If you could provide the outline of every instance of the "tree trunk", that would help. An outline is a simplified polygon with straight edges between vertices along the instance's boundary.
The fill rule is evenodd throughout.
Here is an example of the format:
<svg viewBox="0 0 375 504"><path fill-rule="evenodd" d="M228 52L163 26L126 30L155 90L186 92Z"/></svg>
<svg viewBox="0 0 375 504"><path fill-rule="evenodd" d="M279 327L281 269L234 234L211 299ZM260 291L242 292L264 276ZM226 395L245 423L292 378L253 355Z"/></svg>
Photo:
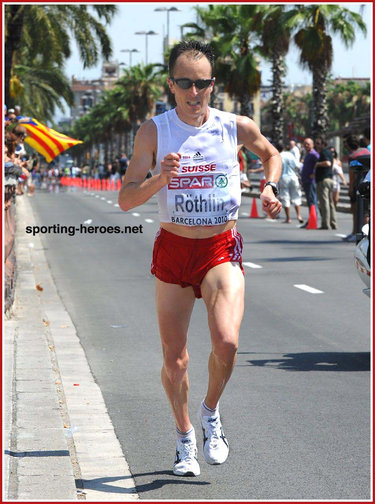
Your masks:
<svg viewBox="0 0 375 504"><path fill-rule="evenodd" d="M285 62L284 55L275 51L272 58L272 72L273 76L272 89L271 109L272 119L272 138L275 143L283 143L283 131L284 127L283 112L283 79L285 67Z"/></svg>
<svg viewBox="0 0 375 504"><path fill-rule="evenodd" d="M14 104L10 95L10 82L15 54L20 46L24 16L24 5L7 5L6 9L10 11L10 19L7 28L7 36L5 40L5 102L8 108L12 107Z"/></svg>
<svg viewBox="0 0 375 504"><path fill-rule="evenodd" d="M249 95L245 94L241 96L240 101L240 114L248 117L253 118L254 109L253 104Z"/></svg>
<svg viewBox="0 0 375 504"><path fill-rule="evenodd" d="M327 104L326 100L327 92L326 86L327 82L328 69L322 65L313 70L312 108L312 134L314 139L317 136L325 136L328 130L329 122L327 112Z"/></svg>

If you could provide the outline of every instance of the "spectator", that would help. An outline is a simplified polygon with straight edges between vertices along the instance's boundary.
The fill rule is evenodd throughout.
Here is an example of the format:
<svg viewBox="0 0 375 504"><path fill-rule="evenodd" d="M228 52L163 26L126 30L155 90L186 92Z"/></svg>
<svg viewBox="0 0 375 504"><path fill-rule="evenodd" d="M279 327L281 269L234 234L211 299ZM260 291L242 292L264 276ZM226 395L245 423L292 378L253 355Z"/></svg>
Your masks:
<svg viewBox="0 0 375 504"><path fill-rule="evenodd" d="M304 143L304 148L306 153L304 158L302 167L301 172L301 181L303 189L305 193L306 198L309 209L312 205L316 206L317 202L316 188L316 184L314 176L314 171L315 165L319 158L319 154L314 148L314 141L310 138L305 138ZM308 223L308 221L300 227L304 228L307 227Z"/></svg>
<svg viewBox="0 0 375 504"><path fill-rule="evenodd" d="M302 193L301 192L299 180L297 173L298 165L295 157L291 151L286 151L281 143L276 146L280 153L282 161L282 173L279 181L280 193L279 197L283 205L286 216L285 223L291 223L290 210L290 203L294 204L298 221L302 224L303 220L300 211L300 207L302 202L301 197Z"/></svg>
<svg viewBox="0 0 375 504"><path fill-rule="evenodd" d="M300 160L301 159L301 155L299 147L297 145L295 140L290 140L289 143L289 150L291 154L295 157L297 165L298 168Z"/></svg>
<svg viewBox="0 0 375 504"><path fill-rule="evenodd" d="M317 188L317 195L321 219L322 220L320 229L337 229L336 211L333 201L333 157L331 152L327 147L326 139L322 137L317 137L315 140L315 145L316 149L319 154L319 159L315 166L315 177Z"/></svg>
<svg viewBox="0 0 375 504"><path fill-rule="evenodd" d="M344 146L349 152L348 160L349 164L349 194L353 221L352 232L342 239L347 242L356 242L356 236L359 231L358 214L357 187L370 167L370 151L366 148L360 147L360 143L358 137L354 135L347 135L344 139ZM368 207L365 210L365 220L368 220Z"/></svg>
<svg viewBox="0 0 375 504"><path fill-rule="evenodd" d="M243 192L247 189L251 189L251 184L248 178L247 173L247 158L244 147L242 147L238 153L238 157L240 170L240 175L241 191Z"/></svg>
<svg viewBox="0 0 375 504"><path fill-rule="evenodd" d="M340 190L340 184L343 183L346 187L347 183L343 173L342 167L342 163L338 157L338 155L333 145L330 149L332 153L333 157L333 179L334 183L333 194L333 200L336 209L339 200Z"/></svg>
<svg viewBox="0 0 375 504"><path fill-rule="evenodd" d="M129 161L125 152L124 151L121 155L121 158L119 159L120 167L120 174L122 180L126 172L128 165L128 163Z"/></svg>

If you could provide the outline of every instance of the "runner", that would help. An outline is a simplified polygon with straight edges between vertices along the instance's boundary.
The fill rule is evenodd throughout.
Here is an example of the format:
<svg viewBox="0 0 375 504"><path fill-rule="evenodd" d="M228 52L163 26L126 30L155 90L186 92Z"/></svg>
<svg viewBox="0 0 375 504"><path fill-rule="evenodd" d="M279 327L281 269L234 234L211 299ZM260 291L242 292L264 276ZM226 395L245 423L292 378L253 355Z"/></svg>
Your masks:
<svg viewBox="0 0 375 504"><path fill-rule="evenodd" d="M189 323L195 299L203 297L207 310L212 349L208 362L209 378L207 393L201 404L198 415L204 438L203 455L208 464L221 464L228 458L229 446L222 427L219 410L219 400L230 377L235 363L240 327L244 309L244 277L242 265L242 238L236 227L241 196L239 167L237 157L238 151L243 145L260 157L265 171L267 182L261 196L263 208L272 219L281 211L281 204L276 197L281 165L280 154L265 138L251 119L220 111L208 106L215 79L212 75L214 58L210 46L196 41L182 41L172 49L169 60L169 87L176 100L176 108L155 117L141 125L136 137L133 156L128 167L119 196L119 205L125 212L144 203L157 193L159 202L160 228L155 239L151 270L156 278L156 305L164 360L161 374L162 382L171 405L176 425L177 437L176 457L173 469L174 474L182 476L199 476L200 470L197 455L195 432L188 413L188 365L187 336ZM145 180L149 168L154 168L154 177Z"/></svg>

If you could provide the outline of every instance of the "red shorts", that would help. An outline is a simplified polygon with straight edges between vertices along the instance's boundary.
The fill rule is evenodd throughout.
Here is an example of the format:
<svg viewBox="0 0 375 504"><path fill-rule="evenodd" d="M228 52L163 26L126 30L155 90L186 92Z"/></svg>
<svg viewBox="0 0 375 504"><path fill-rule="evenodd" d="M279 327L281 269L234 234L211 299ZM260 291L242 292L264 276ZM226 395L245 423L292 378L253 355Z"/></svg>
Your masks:
<svg viewBox="0 0 375 504"><path fill-rule="evenodd" d="M241 236L235 227L223 233L210 238L196 239L181 237L169 232L161 227L155 238L151 273L163 282L181 285L183 287L192 286L196 297L202 298L200 284L209 270L219 264L227 262L238 262L243 273L242 258L243 241Z"/></svg>

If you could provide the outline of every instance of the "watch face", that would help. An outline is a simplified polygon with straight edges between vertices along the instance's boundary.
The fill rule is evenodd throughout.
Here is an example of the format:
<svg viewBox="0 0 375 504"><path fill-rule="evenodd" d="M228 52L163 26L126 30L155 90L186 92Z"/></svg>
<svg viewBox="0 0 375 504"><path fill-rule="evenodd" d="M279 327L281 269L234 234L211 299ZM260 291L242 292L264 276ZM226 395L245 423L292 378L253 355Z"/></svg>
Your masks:
<svg viewBox="0 0 375 504"><path fill-rule="evenodd" d="M267 186L271 186L275 196L276 194L277 196L278 192L279 192L276 184L272 182L268 182L264 185Z"/></svg>

